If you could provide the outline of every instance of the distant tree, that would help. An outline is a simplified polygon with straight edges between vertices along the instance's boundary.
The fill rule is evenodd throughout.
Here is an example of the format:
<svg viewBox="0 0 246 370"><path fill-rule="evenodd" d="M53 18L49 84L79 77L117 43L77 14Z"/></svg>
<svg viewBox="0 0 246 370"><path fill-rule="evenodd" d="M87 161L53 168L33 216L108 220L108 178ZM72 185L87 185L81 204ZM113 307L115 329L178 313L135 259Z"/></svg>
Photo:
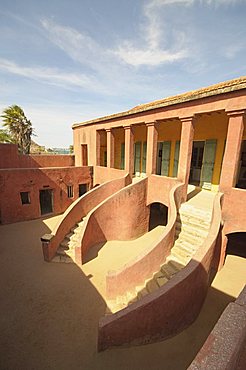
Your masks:
<svg viewBox="0 0 246 370"><path fill-rule="evenodd" d="M5 109L4 110L1 116L3 120L3 126L7 128L7 133L13 138L13 142L17 144L20 152L24 154L29 154L30 152L31 141L31 137L33 133L33 129L31 121L27 119L22 108L16 105L12 105Z"/></svg>
<svg viewBox="0 0 246 370"><path fill-rule="evenodd" d="M13 143L14 141L12 137L11 137L7 131L8 130L0 129L0 143Z"/></svg>
<svg viewBox="0 0 246 370"><path fill-rule="evenodd" d="M74 150L74 149L73 145L70 145L69 148L69 153L72 154L73 154Z"/></svg>
<svg viewBox="0 0 246 370"><path fill-rule="evenodd" d="M54 153L54 150L52 148L48 148L47 151L47 152L51 153Z"/></svg>

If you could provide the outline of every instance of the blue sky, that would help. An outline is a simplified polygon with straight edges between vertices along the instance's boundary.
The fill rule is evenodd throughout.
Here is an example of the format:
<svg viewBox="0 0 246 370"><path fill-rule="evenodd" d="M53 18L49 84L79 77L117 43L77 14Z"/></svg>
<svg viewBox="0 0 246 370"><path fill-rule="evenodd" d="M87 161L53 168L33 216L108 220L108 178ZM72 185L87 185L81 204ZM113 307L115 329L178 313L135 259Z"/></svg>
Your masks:
<svg viewBox="0 0 246 370"><path fill-rule="evenodd" d="M246 0L86 0L0 0L0 111L11 104L17 104L22 107L35 128L37 142L48 147L68 147L72 142L72 123L79 122L128 109L136 105L241 76L246 74Z"/></svg>

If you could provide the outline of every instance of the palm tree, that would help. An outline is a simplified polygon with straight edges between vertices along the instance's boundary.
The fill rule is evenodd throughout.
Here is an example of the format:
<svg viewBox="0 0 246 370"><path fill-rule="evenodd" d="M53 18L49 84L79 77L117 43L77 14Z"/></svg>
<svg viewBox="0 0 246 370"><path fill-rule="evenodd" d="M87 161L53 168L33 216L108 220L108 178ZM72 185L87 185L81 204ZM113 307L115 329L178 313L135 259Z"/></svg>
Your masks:
<svg viewBox="0 0 246 370"><path fill-rule="evenodd" d="M0 129L0 143L13 143L13 139L9 134L7 131L8 130Z"/></svg>
<svg viewBox="0 0 246 370"><path fill-rule="evenodd" d="M12 105L4 110L1 116L3 119L3 126L7 128L7 133L13 138L13 142L17 144L20 152L23 154L30 154L31 137L33 133L33 130L31 121L27 119L22 108L16 105Z"/></svg>

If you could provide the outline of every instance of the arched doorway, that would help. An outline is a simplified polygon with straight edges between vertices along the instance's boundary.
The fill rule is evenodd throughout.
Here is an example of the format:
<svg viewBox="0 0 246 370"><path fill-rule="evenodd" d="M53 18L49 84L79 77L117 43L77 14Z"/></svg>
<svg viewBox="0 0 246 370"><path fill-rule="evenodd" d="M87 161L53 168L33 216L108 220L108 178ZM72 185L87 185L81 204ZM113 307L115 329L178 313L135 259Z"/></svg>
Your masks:
<svg viewBox="0 0 246 370"><path fill-rule="evenodd" d="M246 232L235 232L237 233L232 233L227 235L228 239L226 251L226 255L233 255L241 257L246 258Z"/></svg>
<svg viewBox="0 0 246 370"><path fill-rule="evenodd" d="M168 219L168 207L158 202L154 202L148 207L150 207L149 226L149 231L160 225L165 226L167 225Z"/></svg>

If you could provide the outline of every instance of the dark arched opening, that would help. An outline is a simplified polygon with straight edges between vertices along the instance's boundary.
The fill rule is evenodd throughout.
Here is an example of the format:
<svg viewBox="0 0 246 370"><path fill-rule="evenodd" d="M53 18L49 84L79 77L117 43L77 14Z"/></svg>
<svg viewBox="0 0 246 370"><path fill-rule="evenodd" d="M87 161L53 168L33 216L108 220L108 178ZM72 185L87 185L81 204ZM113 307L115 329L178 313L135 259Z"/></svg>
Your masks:
<svg viewBox="0 0 246 370"><path fill-rule="evenodd" d="M168 207L160 203L156 202L150 205L149 227L149 231L160 225L165 226L167 225L168 219Z"/></svg>
<svg viewBox="0 0 246 370"><path fill-rule="evenodd" d="M246 258L246 232L239 232L235 233L232 233L227 235L228 239L227 247L226 251L226 255L231 254L229 255L234 255Z"/></svg>

